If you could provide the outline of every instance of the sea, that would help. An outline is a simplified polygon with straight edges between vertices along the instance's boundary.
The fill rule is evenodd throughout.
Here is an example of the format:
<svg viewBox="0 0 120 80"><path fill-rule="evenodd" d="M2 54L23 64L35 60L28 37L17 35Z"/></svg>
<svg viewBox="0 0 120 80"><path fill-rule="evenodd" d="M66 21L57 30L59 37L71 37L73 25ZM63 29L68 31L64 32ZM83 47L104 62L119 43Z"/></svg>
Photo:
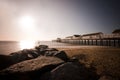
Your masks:
<svg viewBox="0 0 120 80"><path fill-rule="evenodd" d="M18 51L24 49L34 48L35 46L42 45L47 45L51 48L66 48L71 46L72 47L76 46L72 44L62 43L55 42L49 41L41 41L38 43L31 41L32 42L28 41L0 41L0 54L9 55L10 53Z"/></svg>

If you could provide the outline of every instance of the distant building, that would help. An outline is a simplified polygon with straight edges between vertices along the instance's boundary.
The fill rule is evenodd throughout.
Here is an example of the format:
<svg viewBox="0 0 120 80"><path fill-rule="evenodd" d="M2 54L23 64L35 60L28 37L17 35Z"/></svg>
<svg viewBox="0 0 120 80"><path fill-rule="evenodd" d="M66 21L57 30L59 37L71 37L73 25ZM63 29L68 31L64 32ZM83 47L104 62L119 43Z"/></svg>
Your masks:
<svg viewBox="0 0 120 80"><path fill-rule="evenodd" d="M57 38L56 40L57 42L61 42L61 38Z"/></svg>
<svg viewBox="0 0 120 80"><path fill-rule="evenodd" d="M114 38L120 38L120 29L117 29L113 31L112 34Z"/></svg>
<svg viewBox="0 0 120 80"><path fill-rule="evenodd" d="M81 35L72 35L74 36L69 36L64 39L80 39L81 37Z"/></svg>
<svg viewBox="0 0 120 80"><path fill-rule="evenodd" d="M81 39L81 35L73 35L73 39Z"/></svg>
<svg viewBox="0 0 120 80"><path fill-rule="evenodd" d="M120 29L117 29L113 31L112 34L120 35Z"/></svg>
<svg viewBox="0 0 120 80"><path fill-rule="evenodd" d="M101 32L96 32L98 33L94 33L86 34L82 35L82 39L101 39L103 35L103 33Z"/></svg>

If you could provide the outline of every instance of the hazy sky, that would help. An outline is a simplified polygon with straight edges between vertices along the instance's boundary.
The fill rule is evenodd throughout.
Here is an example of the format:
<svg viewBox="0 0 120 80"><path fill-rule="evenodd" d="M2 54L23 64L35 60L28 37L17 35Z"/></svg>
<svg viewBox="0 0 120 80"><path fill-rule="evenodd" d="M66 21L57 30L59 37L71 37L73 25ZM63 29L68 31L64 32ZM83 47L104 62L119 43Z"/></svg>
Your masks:
<svg viewBox="0 0 120 80"><path fill-rule="evenodd" d="M116 29L120 28L120 0L0 0L0 40L49 40L54 39L58 37L64 37L75 34L83 34L95 32L99 32L110 33L115 29ZM23 19L27 16L29 16L34 22L33 24L29 23L29 25L27 24L26 23L27 27L26 27L22 25L24 23L20 23L20 20L25 21L27 21L27 19Z"/></svg>

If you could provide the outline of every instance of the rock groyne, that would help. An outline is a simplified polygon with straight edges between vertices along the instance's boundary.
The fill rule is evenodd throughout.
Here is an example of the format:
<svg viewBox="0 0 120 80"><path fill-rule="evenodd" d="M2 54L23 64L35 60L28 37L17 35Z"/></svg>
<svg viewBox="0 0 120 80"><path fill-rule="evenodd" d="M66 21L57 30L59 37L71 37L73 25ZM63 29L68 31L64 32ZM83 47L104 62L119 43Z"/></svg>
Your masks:
<svg viewBox="0 0 120 80"><path fill-rule="evenodd" d="M33 49L26 49L16 52L10 53L12 54L5 56L7 55L0 55L0 57L4 57L2 61L1 60L0 65L3 65L2 67L0 66L0 80L98 80L100 76L96 73L96 69L92 67L87 67L82 63L80 63L78 59L74 58L69 58L66 53L67 52L61 51L60 51L54 48L50 48L46 45L41 45L39 46L38 46ZM9 65L4 65L6 64L8 64Z"/></svg>

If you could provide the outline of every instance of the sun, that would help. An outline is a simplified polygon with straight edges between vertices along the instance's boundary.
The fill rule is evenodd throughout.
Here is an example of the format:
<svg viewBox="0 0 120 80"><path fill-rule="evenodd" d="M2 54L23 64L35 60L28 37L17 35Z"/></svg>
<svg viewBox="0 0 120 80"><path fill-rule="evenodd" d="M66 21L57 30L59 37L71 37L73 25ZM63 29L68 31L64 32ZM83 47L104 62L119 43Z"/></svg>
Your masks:
<svg viewBox="0 0 120 80"><path fill-rule="evenodd" d="M21 16L19 19L19 23L20 27L22 27L24 29L30 29L31 28L32 29L35 25L35 21L33 17L32 16L24 15L26 16Z"/></svg>

